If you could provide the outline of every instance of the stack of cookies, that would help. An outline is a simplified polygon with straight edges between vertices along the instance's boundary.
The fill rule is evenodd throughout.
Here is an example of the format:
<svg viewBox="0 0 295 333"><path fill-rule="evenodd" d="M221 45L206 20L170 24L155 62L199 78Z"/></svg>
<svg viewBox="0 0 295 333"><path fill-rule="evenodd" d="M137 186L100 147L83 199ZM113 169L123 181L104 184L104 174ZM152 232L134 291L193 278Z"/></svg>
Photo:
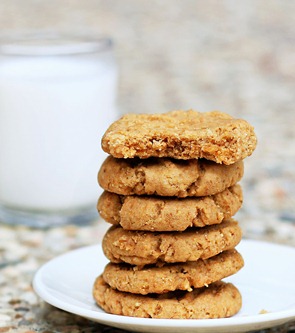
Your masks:
<svg viewBox="0 0 295 333"><path fill-rule="evenodd" d="M105 190L98 202L98 210L103 219L113 225L106 233L103 240L103 251L110 262L94 283L93 294L97 304L107 312L120 315L155 318L215 318L228 317L237 313L241 307L241 296L235 285L220 281L243 268L243 258L235 248L242 238L241 230L238 224L232 217L242 205L242 191L238 181L243 177L243 159L252 154L256 145L256 137L252 127L246 121L234 118L221 112L212 112L202 113L190 110L188 111L174 111L158 115L138 114L126 115L111 125L103 137L102 144L103 150L109 154L100 169L98 179L100 186Z"/></svg>

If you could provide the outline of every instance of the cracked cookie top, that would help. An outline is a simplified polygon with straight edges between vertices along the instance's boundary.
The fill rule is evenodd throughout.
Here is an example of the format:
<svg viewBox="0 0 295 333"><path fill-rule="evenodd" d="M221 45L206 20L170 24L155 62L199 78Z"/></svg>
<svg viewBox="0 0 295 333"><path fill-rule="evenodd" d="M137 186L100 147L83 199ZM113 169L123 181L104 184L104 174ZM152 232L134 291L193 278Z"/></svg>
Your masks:
<svg viewBox="0 0 295 333"><path fill-rule="evenodd" d="M95 281L93 289L93 296L99 306L107 312L113 314L136 317L151 318L190 319L204 319L229 317L235 314L240 310L242 303L242 298L240 292L233 284L220 281L211 284L207 287L193 289L191 292L184 291L170 292L163 294L152 294L144 295L134 294L127 292L122 292L112 288L103 280L101 275Z"/></svg>
<svg viewBox="0 0 295 333"><path fill-rule="evenodd" d="M243 161L239 161L231 165L218 164L204 159L180 160L165 158L133 159L118 159L111 156L108 156L100 168L98 175L98 182L103 189L117 194L126 195L151 195L183 197L192 196L204 196L216 194L237 183L243 177Z"/></svg>
<svg viewBox="0 0 295 333"><path fill-rule="evenodd" d="M125 230L119 226L113 226L108 230L103 239L102 245L105 256L113 263L120 263L124 262L133 265L142 266L152 264L171 263L180 262L195 261L199 259L207 259L229 249L233 249L240 241L242 236L242 232L237 222L232 219L228 219L219 224L207 226L200 228L191 228L181 232L161 232L133 231Z"/></svg>
<svg viewBox="0 0 295 333"><path fill-rule="evenodd" d="M243 198L241 186L237 184L215 195L202 197L190 197L181 199L172 197L146 196L135 196L137 195L124 196L105 191L99 198L97 206L98 211L104 220L115 225L120 224L124 229L129 230L164 231L183 231L190 227L202 227L209 225L221 223L225 219L232 217L240 208L242 204Z"/></svg>
<svg viewBox="0 0 295 333"><path fill-rule="evenodd" d="M244 263L242 256L234 249L225 251L217 255L207 259L200 259L196 261L192 261L183 263L165 264L160 267L153 265L149 265L142 268L135 266L124 264L119 264L109 263L105 268L103 274L104 280L113 288L122 291L132 293L145 295L151 293L156 293L160 294L177 290L186 290L190 292L195 288L201 288L215 282L225 278L238 272L243 267Z"/></svg>
<svg viewBox="0 0 295 333"><path fill-rule="evenodd" d="M173 111L162 114L128 114L124 116L110 126L102 138L102 147L104 151L117 158L126 158L171 157L177 159L188 159L203 158L227 165L232 164L251 155L256 146L257 142L253 127L246 121L241 119L236 119L227 114L218 111L204 112L199 112L192 110L186 111Z"/></svg>

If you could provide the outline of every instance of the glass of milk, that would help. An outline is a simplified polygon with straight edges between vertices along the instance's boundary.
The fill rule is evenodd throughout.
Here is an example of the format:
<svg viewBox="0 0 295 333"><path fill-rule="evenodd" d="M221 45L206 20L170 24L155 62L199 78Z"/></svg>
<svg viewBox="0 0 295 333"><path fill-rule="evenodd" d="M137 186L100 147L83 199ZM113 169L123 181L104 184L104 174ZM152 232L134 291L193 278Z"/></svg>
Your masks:
<svg viewBox="0 0 295 333"><path fill-rule="evenodd" d="M29 35L18 39L14 37L1 42L0 49L0 222L11 224L24 224L35 227L47 227L69 223L82 224L97 218L96 204L100 191L97 181L97 173L105 156L100 147L100 140L107 127L117 118L116 99L117 70L114 57L111 39L103 38L44 35L38 36Z"/></svg>

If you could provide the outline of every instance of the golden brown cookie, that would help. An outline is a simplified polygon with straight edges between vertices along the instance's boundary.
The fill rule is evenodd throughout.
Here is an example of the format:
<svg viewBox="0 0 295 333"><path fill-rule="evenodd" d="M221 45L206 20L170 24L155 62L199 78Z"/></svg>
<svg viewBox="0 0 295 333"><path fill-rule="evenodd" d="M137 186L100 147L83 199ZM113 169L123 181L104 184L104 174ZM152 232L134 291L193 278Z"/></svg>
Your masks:
<svg viewBox="0 0 295 333"><path fill-rule="evenodd" d="M103 239L102 245L104 253L109 260L114 263L118 263L125 262L134 265L145 265L164 262L169 263L192 261L200 259L206 259L222 252L233 248L240 242L242 235L241 229L236 221L232 220L226 220L220 224L208 226L201 228L191 228L181 232L157 232L133 231L125 230L119 226L113 226L108 230Z"/></svg>
<svg viewBox="0 0 295 333"><path fill-rule="evenodd" d="M252 154L256 146L257 140L253 128L247 121L240 119L234 119L230 115L216 111L208 112L200 112L190 110L186 111L174 111L163 114L127 114L111 125L102 138L102 147L104 151L117 158L131 158L138 157L142 158L155 157L170 157L178 159L188 159L203 158L225 164L232 164Z"/></svg>
<svg viewBox="0 0 295 333"><path fill-rule="evenodd" d="M220 281L214 283L207 287L195 289L191 292L183 291L178 291L161 294L140 295L118 291L112 288L99 276L94 283L93 292L94 298L99 306L108 313L134 317L172 319L204 319L230 317L237 313L241 309L242 299L241 294L233 284Z"/></svg>
<svg viewBox="0 0 295 333"><path fill-rule="evenodd" d="M164 293L176 290L183 290L192 291L193 288L200 288L227 277L236 273L243 267L244 263L242 256L234 249L229 250L207 259L202 259L185 263L177 264L166 264L162 267L150 266L146 266L142 269L137 266L133 266L126 264L117 264L109 263L105 268L103 275L104 281L113 288L121 291L145 295L151 293Z"/></svg>
<svg viewBox="0 0 295 333"><path fill-rule="evenodd" d="M124 229L129 230L164 231L183 231L189 227L202 227L208 225L217 224L234 215L241 207L243 198L241 186L237 184L219 193L211 196L182 198L145 196L122 196L106 191L100 196L97 207L102 218L106 221L115 225L120 224Z"/></svg>
<svg viewBox="0 0 295 333"><path fill-rule="evenodd" d="M98 181L100 185L104 190L118 194L125 195L148 195L171 196L181 197L194 196L204 196L216 194L237 183L243 177L243 160L231 165L225 165L219 164L206 160L178 160L165 158L137 159L118 159L108 156L102 165L98 174Z"/></svg>

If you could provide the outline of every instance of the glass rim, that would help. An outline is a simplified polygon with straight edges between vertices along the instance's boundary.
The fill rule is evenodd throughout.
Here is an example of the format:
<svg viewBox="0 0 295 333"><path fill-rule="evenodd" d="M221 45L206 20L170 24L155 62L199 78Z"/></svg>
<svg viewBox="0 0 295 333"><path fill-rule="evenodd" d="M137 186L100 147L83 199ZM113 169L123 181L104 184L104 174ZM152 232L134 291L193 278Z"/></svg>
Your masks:
<svg viewBox="0 0 295 333"><path fill-rule="evenodd" d="M0 35L0 55L9 56L57 56L84 55L109 51L112 49L113 45L112 39L108 37L82 34L67 34L45 33L30 33L28 34L18 34Z"/></svg>

